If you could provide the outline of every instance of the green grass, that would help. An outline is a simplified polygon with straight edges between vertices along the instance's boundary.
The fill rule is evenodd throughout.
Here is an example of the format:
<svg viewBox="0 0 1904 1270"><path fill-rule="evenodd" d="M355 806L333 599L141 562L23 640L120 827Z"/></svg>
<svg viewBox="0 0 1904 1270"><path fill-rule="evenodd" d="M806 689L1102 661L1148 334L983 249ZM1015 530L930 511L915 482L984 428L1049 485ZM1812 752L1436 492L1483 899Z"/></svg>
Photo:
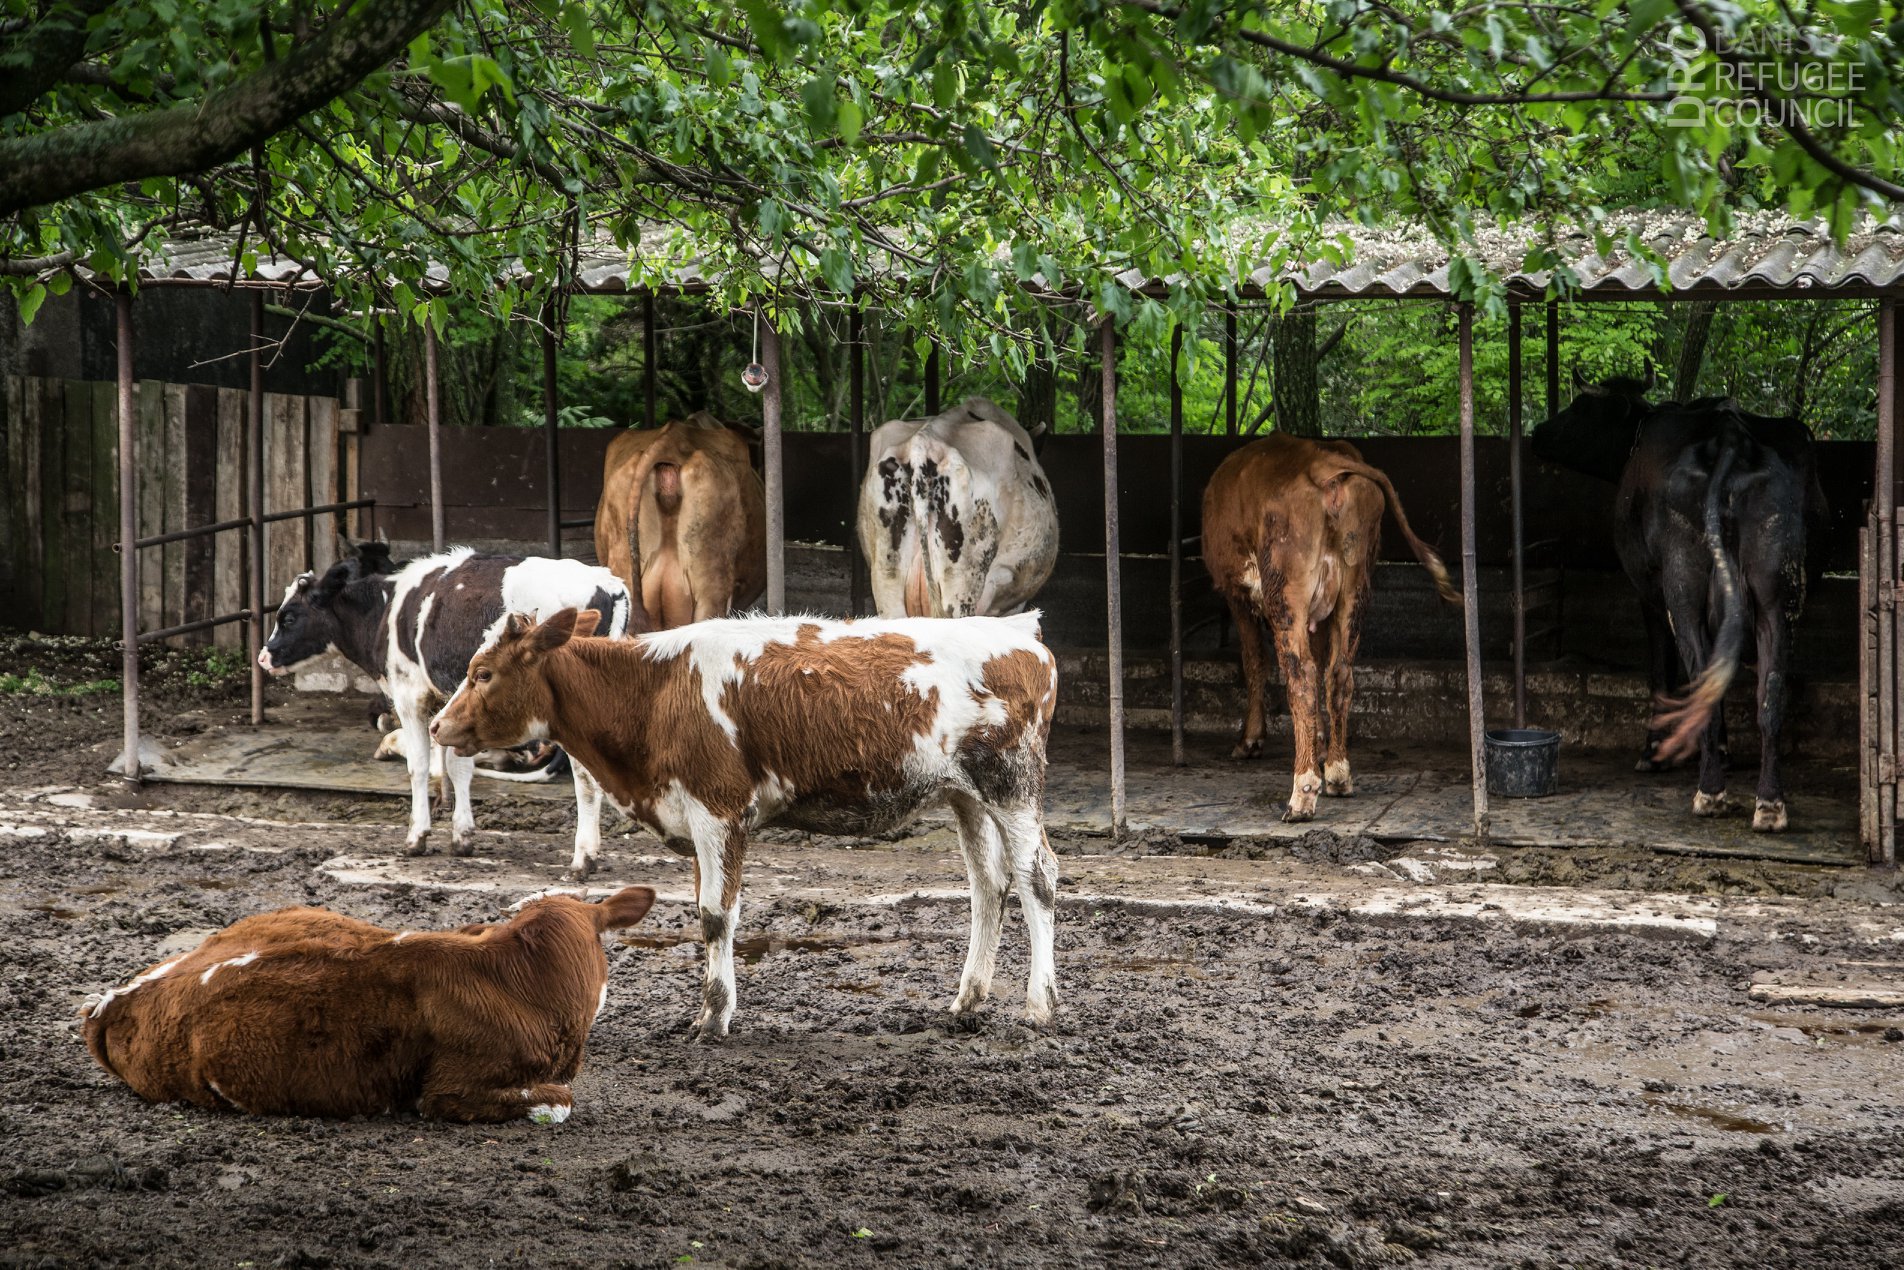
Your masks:
<svg viewBox="0 0 1904 1270"><path fill-rule="evenodd" d="M62 684L49 679L36 668L29 668L24 675L0 671L0 695L67 696L82 696L121 691L121 680L113 678Z"/></svg>
<svg viewBox="0 0 1904 1270"><path fill-rule="evenodd" d="M231 679L248 670L248 658L243 651L224 649L211 649L204 652L201 667L187 672L186 679L189 684L200 687L211 687Z"/></svg>

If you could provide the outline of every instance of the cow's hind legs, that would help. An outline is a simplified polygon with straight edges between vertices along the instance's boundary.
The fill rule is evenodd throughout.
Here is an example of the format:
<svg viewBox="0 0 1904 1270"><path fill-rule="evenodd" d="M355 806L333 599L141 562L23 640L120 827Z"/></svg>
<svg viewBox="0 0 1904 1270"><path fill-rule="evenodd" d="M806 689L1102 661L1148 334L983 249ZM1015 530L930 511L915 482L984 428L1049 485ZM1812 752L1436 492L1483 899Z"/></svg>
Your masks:
<svg viewBox="0 0 1904 1270"><path fill-rule="evenodd" d="M1225 596L1237 630L1245 682L1246 710L1242 733L1231 754L1232 759L1257 759L1263 755L1265 730L1266 658L1262 617L1254 605L1245 598Z"/></svg>
<svg viewBox="0 0 1904 1270"><path fill-rule="evenodd" d="M1313 819L1323 780L1317 753L1317 735L1319 720L1319 672L1308 646L1309 636L1306 628L1289 618L1274 624L1275 642L1287 689L1295 751L1292 792L1282 819L1286 822L1303 822Z"/></svg>
<svg viewBox="0 0 1904 1270"><path fill-rule="evenodd" d="M704 994L703 1007L692 1029L697 1039L712 1040L727 1036L735 1007L734 939L738 920L741 859L745 844L738 831L713 821L695 829L696 871L699 910L705 950Z"/></svg>
<svg viewBox="0 0 1904 1270"><path fill-rule="evenodd" d="M552 1083L531 1083L509 1087L478 1089L428 1089L418 1101L418 1111L428 1118L475 1123L501 1123L525 1118L543 1124L563 1123L572 1111L572 1094L569 1085Z"/></svg>
<svg viewBox="0 0 1904 1270"><path fill-rule="evenodd" d="M1012 885L1011 869L1000 828L979 802L965 794L954 795L951 799L969 882L971 911L970 940L959 989L950 1009L958 1015L976 1009L989 995L1003 919L1004 901Z"/></svg>
<svg viewBox="0 0 1904 1270"><path fill-rule="evenodd" d="M1789 627L1783 613L1776 611L1761 620L1758 635L1758 722L1761 739L1760 769L1752 827L1756 832L1782 832L1788 828L1789 820L1783 796L1778 750L1785 714L1787 684L1784 669L1788 655Z"/></svg>
<svg viewBox="0 0 1904 1270"><path fill-rule="evenodd" d="M577 823L573 853L568 872L575 881L585 879L595 870L601 846L601 823L602 789L590 773L571 755L570 760L577 807Z"/></svg>
<svg viewBox="0 0 1904 1270"><path fill-rule="evenodd" d="M1031 949L1027 989L1026 1018L1035 1025L1049 1024L1058 1002L1054 958L1057 862L1043 830L1037 807L1000 812L997 819L1006 839Z"/></svg>

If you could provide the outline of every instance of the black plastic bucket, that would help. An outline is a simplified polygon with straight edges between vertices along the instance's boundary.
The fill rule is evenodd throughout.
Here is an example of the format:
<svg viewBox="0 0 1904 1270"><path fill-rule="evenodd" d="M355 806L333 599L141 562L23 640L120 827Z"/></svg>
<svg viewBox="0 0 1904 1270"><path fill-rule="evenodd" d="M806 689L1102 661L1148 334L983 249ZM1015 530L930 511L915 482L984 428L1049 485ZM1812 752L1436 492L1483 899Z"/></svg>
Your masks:
<svg viewBox="0 0 1904 1270"><path fill-rule="evenodd" d="M1528 728L1487 730L1484 737L1487 788L1490 795L1529 798L1550 796L1558 792L1558 755L1560 736L1555 731Z"/></svg>

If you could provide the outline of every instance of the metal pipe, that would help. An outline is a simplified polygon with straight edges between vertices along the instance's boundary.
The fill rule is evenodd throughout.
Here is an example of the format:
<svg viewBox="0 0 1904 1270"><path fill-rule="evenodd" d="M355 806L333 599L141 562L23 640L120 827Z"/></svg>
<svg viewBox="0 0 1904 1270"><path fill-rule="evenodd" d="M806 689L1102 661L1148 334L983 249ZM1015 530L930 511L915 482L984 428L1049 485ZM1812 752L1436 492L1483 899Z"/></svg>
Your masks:
<svg viewBox="0 0 1904 1270"><path fill-rule="evenodd" d="M142 633L137 637L140 644L156 642L164 639L212 628L234 622L248 620L253 615L247 607L227 614Z"/></svg>
<svg viewBox="0 0 1904 1270"><path fill-rule="evenodd" d="M856 299L849 316L849 428L850 474L852 494L846 531L846 552L849 576L849 616L857 618L862 614L866 588L864 566L856 540L855 514L864 477L864 315L862 303Z"/></svg>
<svg viewBox="0 0 1904 1270"><path fill-rule="evenodd" d="M372 318L373 332L373 424L388 423L387 406L387 365L385 319L381 313L373 312Z"/></svg>
<svg viewBox="0 0 1904 1270"><path fill-rule="evenodd" d="M425 322L426 348L427 429L432 539L433 550L440 553L444 550L446 538L441 472L441 432L439 362L437 337L433 326L427 318Z"/></svg>
<svg viewBox="0 0 1904 1270"><path fill-rule="evenodd" d="M265 723L264 686L265 674L257 658L264 644L263 603L266 597L264 514L264 406L262 354L264 335L264 296L262 290L252 289L249 360L250 384L247 425L248 513L250 520L248 539L250 565L245 603L254 613L248 627L248 647L251 671L251 721L255 726Z"/></svg>
<svg viewBox="0 0 1904 1270"><path fill-rule="evenodd" d="M1473 364L1473 310L1470 302L1458 305L1459 331L1460 455L1461 470L1460 497L1463 599L1467 674L1474 832L1478 840L1485 840L1488 832L1488 800L1485 775L1484 729L1485 723L1480 654L1478 578L1476 551L1474 397Z"/></svg>
<svg viewBox="0 0 1904 1270"><path fill-rule="evenodd" d="M660 426L657 405L657 387L658 379L657 354L658 338L656 328L654 292L650 289L643 293L643 336L645 413L646 427L652 429Z"/></svg>
<svg viewBox="0 0 1904 1270"><path fill-rule="evenodd" d="M1880 301L1878 313L1878 368L1876 445L1873 506L1876 532L1878 660L1878 839L1871 854L1871 864L1887 867L1895 866L1898 808L1898 656L1896 619L1898 530L1895 499L1896 461L1895 428L1898 405L1896 301L1888 297Z"/></svg>
<svg viewBox="0 0 1904 1270"><path fill-rule="evenodd" d="M1522 309L1516 301L1508 306L1508 400L1510 435L1509 453L1512 547L1514 716L1516 728L1526 728L1527 712L1526 685L1526 606L1524 556L1523 464L1524 434L1522 398Z"/></svg>
<svg viewBox="0 0 1904 1270"><path fill-rule="evenodd" d="M1183 398L1180 369L1183 338L1182 327L1172 330L1169 381L1170 405L1169 593L1171 698L1170 703L1172 762L1177 767L1185 766L1182 585L1182 476Z"/></svg>
<svg viewBox="0 0 1904 1270"><path fill-rule="evenodd" d="M174 531L137 540L133 546L141 549L164 545L250 526L253 520L249 515L203 526ZM262 519L263 523L310 517L361 508L375 507L376 499L364 498L302 507L265 515Z"/></svg>
<svg viewBox="0 0 1904 1270"><path fill-rule="evenodd" d="M767 376L763 399L763 458L766 513L767 588L766 602L769 613L780 614L785 611L785 519L782 424L782 374L780 341L775 323L762 319L761 324L761 357Z"/></svg>
<svg viewBox="0 0 1904 1270"><path fill-rule="evenodd" d="M1100 327L1102 441L1104 476L1106 572L1107 590L1107 651L1108 701L1110 729L1111 833L1114 841L1123 839L1126 827L1123 663L1117 455L1116 377L1116 333L1113 319L1106 315Z"/></svg>
<svg viewBox="0 0 1904 1270"><path fill-rule="evenodd" d="M1238 320L1235 308L1226 308L1225 313L1225 332L1224 336L1226 436L1236 437L1238 428L1238 355Z"/></svg>
<svg viewBox="0 0 1904 1270"><path fill-rule="evenodd" d="M123 757L122 775L133 784L141 782L140 741L139 615L141 583L138 550L134 544L137 532L136 410L133 353L132 296L123 286L115 295L119 470L120 564L122 665Z"/></svg>
<svg viewBox="0 0 1904 1270"><path fill-rule="evenodd" d="M557 345L554 331L555 307L552 299L544 308L542 334L542 357L545 436L545 473L547 501L547 530L550 558L559 559L563 556L561 520L561 476L559 452L559 425L556 374Z"/></svg>
<svg viewBox="0 0 1904 1270"><path fill-rule="evenodd" d="M925 412L928 417L937 416L940 412L941 386L940 347L935 339L930 344L925 367Z"/></svg>

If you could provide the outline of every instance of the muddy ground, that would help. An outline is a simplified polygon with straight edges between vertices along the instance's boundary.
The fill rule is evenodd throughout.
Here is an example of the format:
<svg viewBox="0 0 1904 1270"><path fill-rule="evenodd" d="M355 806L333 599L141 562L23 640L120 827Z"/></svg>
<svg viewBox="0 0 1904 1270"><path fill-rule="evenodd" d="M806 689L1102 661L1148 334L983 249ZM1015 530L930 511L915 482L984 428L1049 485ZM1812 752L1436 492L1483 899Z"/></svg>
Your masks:
<svg viewBox="0 0 1904 1270"><path fill-rule="evenodd" d="M611 943L609 1006L594 1030L572 1120L560 1127L256 1120L144 1104L90 1062L75 1033L80 1001L216 927L274 905L316 902L399 928L485 920L558 871L568 822L561 808L485 800L480 861L427 860L395 881L367 881L337 861L392 861L402 807L387 801L154 787L129 796L96 777L116 748L117 696L0 696L0 821L16 827L0 848L0 1265L252 1266L961 1264L966 1265L1887 1265L1904 1249L1904 1025L1895 1013L1754 1005L1745 992L1754 980L1904 976L1894 880L1852 871L1646 857L1509 853L1496 879L1718 895L1711 937L1642 938L1592 929L1402 917L1381 921L1285 903L1293 888L1348 894L1407 848L1314 836L1293 846L1135 862L1195 890L1199 869L1261 897L1248 911L1118 893L1103 839L1063 842L1059 1022L1043 1032L1019 1023L1025 946L1011 914L994 1002L973 1026L943 1016L963 956L964 909L941 891L961 881L942 831L890 843L767 843L751 866L735 1036L716 1046L687 1041L699 981L682 868L643 837L611 837L604 877L661 886L665 899L627 942ZM185 657L154 667L148 726L167 736L243 710L243 684L219 684ZM115 672L102 652L0 647L81 681Z"/></svg>

